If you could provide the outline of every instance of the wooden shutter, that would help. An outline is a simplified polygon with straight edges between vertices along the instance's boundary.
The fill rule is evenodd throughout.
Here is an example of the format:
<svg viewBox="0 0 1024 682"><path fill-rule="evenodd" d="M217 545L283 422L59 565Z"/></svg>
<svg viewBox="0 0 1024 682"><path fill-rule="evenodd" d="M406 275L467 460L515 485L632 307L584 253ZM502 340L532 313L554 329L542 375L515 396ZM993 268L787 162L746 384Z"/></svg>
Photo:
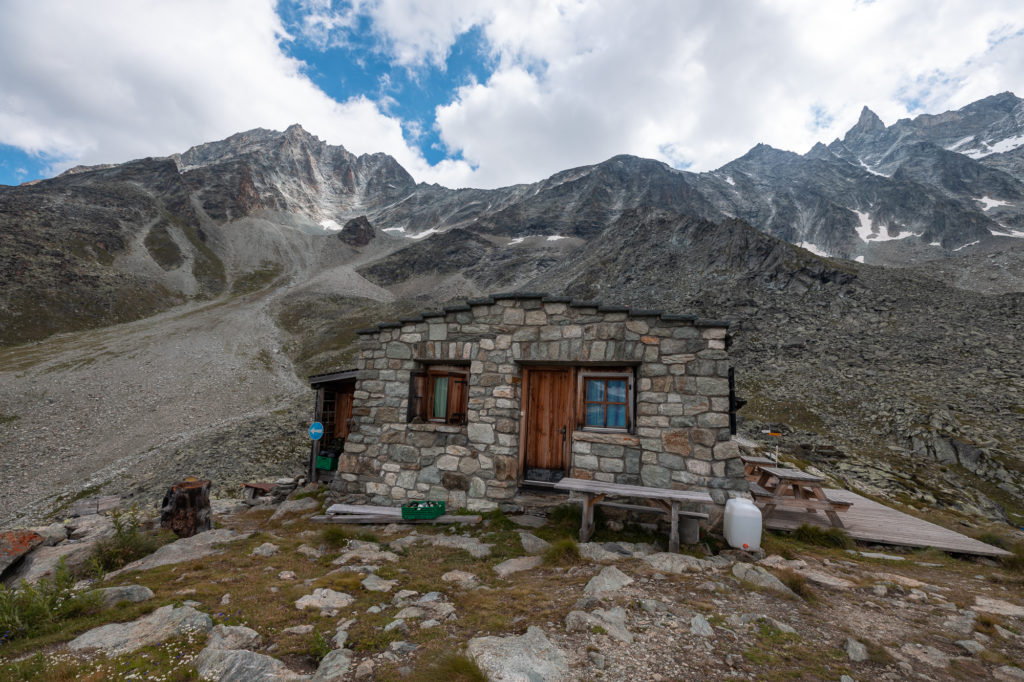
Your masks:
<svg viewBox="0 0 1024 682"><path fill-rule="evenodd" d="M410 381L408 407L407 421L412 421L417 418L425 421L427 416L426 412L427 374L421 371L412 373Z"/></svg>
<svg viewBox="0 0 1024 682"><path fill-rule="evenodd" d="M447 418L448 423L455 424L462 424L466 423L467 412L468 408L468 379L467 375L459 373L451 373L449 376L449 388Z"/></svg>

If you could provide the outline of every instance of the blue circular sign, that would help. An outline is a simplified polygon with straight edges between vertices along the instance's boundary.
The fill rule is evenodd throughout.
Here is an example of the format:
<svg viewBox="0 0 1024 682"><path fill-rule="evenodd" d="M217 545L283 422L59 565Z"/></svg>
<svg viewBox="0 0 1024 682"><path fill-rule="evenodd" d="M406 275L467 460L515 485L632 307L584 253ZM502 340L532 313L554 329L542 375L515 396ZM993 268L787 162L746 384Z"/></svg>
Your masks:
<svg viewBox="0 0 1024 682"><path fill-rule="evenodd" d="M312 440L318 440L322 437L324 433L324 429L323 425L319 422L314 422L309 428L309 434Z"/></svg>

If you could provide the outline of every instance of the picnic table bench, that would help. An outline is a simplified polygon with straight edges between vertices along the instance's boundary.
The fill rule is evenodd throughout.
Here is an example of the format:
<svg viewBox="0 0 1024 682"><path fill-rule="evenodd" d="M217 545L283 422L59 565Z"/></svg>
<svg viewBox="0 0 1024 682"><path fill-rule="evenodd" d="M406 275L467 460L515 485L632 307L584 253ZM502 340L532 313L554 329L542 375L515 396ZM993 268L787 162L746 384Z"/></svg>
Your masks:
<svg viewBox="0 0 1024 682"><path fill-rule="evenodd" d="M750 483L750 491L756 502L764 503L762 513L765 520L777 509L803 510L814 513L820 510L826 514L833 526L840 528L844 526L837 512L846 511L851 506L851 502L827 496L822 486L824 478L795 468L766 466L760 465L760 477L756 483Z"/></svg>
<svg viewBox="0 0 1024 682"><path fill-rule="evenodd" d="M714 502L708 493L610 483L572 478L563 478L554 485L554 489L574 492L583 494L582 521L579 536L580 542L588 542L594 531L594 508L597 504L636 511L666 513L670 518L669 550L677 553L679 549L679 529L682 528L684 540L687 544L694 544L699 541L699 519L706 519L710 516L704 512L681 510L681 504L707 505ZM642 499L659 506L627 504L603 501L606 496Z"/></svg>

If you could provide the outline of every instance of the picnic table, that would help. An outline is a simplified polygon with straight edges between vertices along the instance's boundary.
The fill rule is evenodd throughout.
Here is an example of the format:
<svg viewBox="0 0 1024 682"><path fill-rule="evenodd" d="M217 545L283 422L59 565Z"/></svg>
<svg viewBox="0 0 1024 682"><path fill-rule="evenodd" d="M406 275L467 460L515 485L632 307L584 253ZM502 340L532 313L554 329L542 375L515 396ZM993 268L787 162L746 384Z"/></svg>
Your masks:
<svg viewBox="0 0 1024 682"><path fill-rule="evenodd" d="M579 535L580 542L588 542L594 531L594 507L598 504L637 511L667 513L670 518L669 550L676 553L679 549L679 530L681 525L686 544L693 544L699 541L699 519L708 519L708 513L680 509L682 504L706 505L714 502L708 493L610 483L574 478L562 478L553 488L583 494L582 519ZM603 501L606 496L642 499L658 506L648 506Z"/></svg>
<svg viewBox="0 0 1024 682"><path fill-rule="evenodd" d="M833 526L843 528L843 524L837 513L845 511L851 506L851 502L829 497L822 486L824 478L794 468L759 465L760 476L757 482L750 484L750 491L756 502L765 503L761 513L766 520L777 509L785 509L800 510L815 513L819 510L824 511Z"/></svg>
<svg viewBox="0 0 1024 682"><path fill-rule="evenodd" d="M745 477L749 480L756 482L760 477L760 468L763 466L775 466L778 464L774 459L749 455L741 455L741 459L744 464L745 470Z"/></svg>

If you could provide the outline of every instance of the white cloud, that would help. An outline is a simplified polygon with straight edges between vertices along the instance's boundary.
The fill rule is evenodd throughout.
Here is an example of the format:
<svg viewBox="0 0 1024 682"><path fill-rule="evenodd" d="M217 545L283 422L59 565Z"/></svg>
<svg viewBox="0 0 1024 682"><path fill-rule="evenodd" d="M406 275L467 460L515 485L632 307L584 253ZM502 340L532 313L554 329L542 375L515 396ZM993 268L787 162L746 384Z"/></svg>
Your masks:
<svg viewBox="0 0 1024 682"><path fill-rule="evenodd" d="M170 153L254 127L283 129L295 121L322 138L358 153L383 151L392 155L419 180L455 186L491 186L538 180L556 171L628 152L703 171L718 167L760 142L800 152L847 131L866 103L888 123L923 111L940 112L1007 89L1024 95L1024 17L1017 0L857 2L853 0L726 0L666 3L572 0L361 0L338 8L328 0L300 0L288 10L300 18L291 30L326 49L368 25L393 64L412 71L441 68L457 38L472 27L480 28L494 70L485 81L461 86L436 113L436 120L398 120L388 87L340 102L331 99L304 74L307 65L286 55L280 45L290 41L272 0L35 2L24 0L0 4L0 142L66 160L64 164L109 162ZM406 139L423 140L422 129L433 125L450 153L464 157L431 166Z"/></svg>
<svg viewBox="0 0 1024 682"><path fill-rule="evenodd" d="M296 122L332 144L341 144L355 153L387 152L418 178L457 184L470 173L466 163L450 162L432 168L402 137L402 121L386 115L376 103L360 95L340 103L328 97L303 74L304 64L283 54L279 42L288 39L271 0L238 0L174 2L105 0L92 2L6 3L0 14L0 114L0 142L37 154L48 154L63 160L55 170L79 163L117 162L149 155L162 156L255 127L282 129Z"/></svg>
<svg viewBox="0 0 1024 682"><path fill-rule="evenodd" d="M451 102L437 110L437 124L445 145L479 167L473 180L485 186L535 180L559 169L599 161L617 153L631 153L701 170L715 169L760 142L802 153L816 142L844 135L867 103L887 122L926 111L940 112L1007 89L1024 94L1024 18L1016 0L963 3L956 0L923 4L909 0L870 3L787 0L755 2L639 3L634 0L527 2L521 0L488 3L489 11L468 12L462 4L434 4L429 22L405 22L408 0L381 0L368 9L378 30L388 36L397 63L412 66L434 64L472 17L482 26L498 66L489 80L460 88Z"/></svg>

